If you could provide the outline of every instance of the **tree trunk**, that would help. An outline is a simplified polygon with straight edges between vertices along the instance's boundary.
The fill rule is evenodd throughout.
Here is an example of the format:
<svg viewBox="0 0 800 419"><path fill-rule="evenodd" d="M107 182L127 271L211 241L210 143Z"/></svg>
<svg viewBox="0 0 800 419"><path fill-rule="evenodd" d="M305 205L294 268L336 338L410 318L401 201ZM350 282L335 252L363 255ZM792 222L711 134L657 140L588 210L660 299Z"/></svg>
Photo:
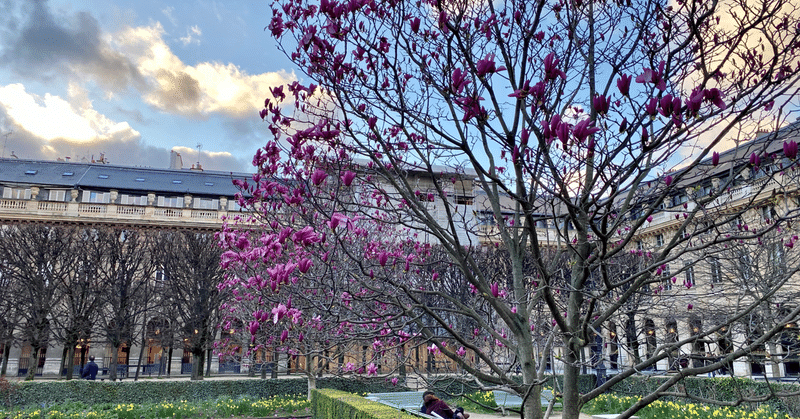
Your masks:
<svg viewBox="0 0 800 419"><path fill-rule="evenodd" d="M524 344L520 344L517 348L517 355L520 360L520 367L522 374L523 384L530 385L536 382L538 375L532 342L530 335L524 333L520 338ZM523 417L529 419L541 419L543 415L541 403L541 385L534 385L528 392L528 397L524 400L523 411ZM523 387L523 390L527 391L527 387Z"/></svg>
<svg viewBox="0 0 800 419"><path fill-rule="evenodd" d="M307 366L306 370L308 379L308 392L307 394L308 400L312 400L311 399L312 390L315 390L317 387L316 378L314 373L313 372L313 368L310 367L311 363L307 361Z"/></svg>
<svg viewBox="0 0 800 419"><path fill-rule="evenodd" d="M33 381L37 370L38 370L38 362L40 347L32 347L30 356L29 361L29 366L25 380L26 381Z"/></svg>
<svg viewBox="0 0 800 419"><path fill-rule="evenodd" d="M117 377L118 353L119 348L120 344L117 344L112 347L112 352L111 357L108 368L109 374L109 380L112 382L116 381Z"/></svg>
<svg viewBox="0 0 800 419"><path fill-rule="evenodd" d="M10 345L7 343L3 345L4 349L2 365L2 367L0 367L0 375L1 377L5 377L7 375L7 371L8 361L10 354Z"/></svg>
<svg viewBox="0 0 800 419"><path fill-rule="evenodd" d="M65 344L62 348L62 354L58 371L58 376L60 379L62 375L67 371L65 371L66 365L66 360L68 356L69 350L69 345ZM70 377L66 379L70 379L72 377Z"/></svg>
<svg viewBox="0 0 800 419"><path fill-rule="evenodd" d="M171 370L173 351L173 347L169 345L168 349L168 353L166 365L166 374L167 378L169 378L171 374Z"/></svg>
<svg viewBox="0 0 800 419"><path fill-rule="evenodd" d="M191 380L202 380L203 378L204 357L204 353L203 349L198 351L192 351L193 357L193 365L191 377Z"/></svg>
<svg viewBox="0 0 800 419"><path fill-rule="evenodd" d="M75 348L75 343L69 346L66 357L66 369L67 367L66 376L66 380L70 380L73 379L74 362Z"/></svg>
<svg viewBox="0 0 800 419"><path fill-rule="evenodd" d="M579 401L580 397L579 390L579 378L580 374L579 359L581 348L576 348L574 343L569 343L566 349L564 368L564 376L563 397L562 402L563 408L562 419L578 419L580 414L580 409Z"/></svg>
<svg viewBox="0 0 800 419"><path fill-rule="evenodd" d="M135 374L134 379L134 381L138 381L140 370L142 367L143 356L144 352L144 348L146 341L145 337L145 333L143 330L142 337L142 343L140 346L137 365ZM144 331L147 328L143 328Z"/></svg>
<svg viewBox="0 0 800 419"><path fill-rule="evenodd" d="M279 356L280 356L278 351L273 351L271 377L271 379L277 379L278 377L278 366Z"/></svg>

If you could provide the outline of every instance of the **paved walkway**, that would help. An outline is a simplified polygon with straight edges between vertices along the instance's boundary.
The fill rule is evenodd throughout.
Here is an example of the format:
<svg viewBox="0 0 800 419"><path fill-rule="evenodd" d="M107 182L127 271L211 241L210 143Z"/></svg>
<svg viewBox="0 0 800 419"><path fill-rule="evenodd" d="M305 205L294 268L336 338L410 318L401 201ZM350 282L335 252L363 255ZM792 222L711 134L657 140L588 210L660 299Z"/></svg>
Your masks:
<svg viewBox="0 0 800 419"><path fill-rule="evenodd" d="M499 414L493 414L475 413L467 412L471 414L469 419L518 419L520 415L510 414L507 416L503 416ZM561 419L561 412L555 412L551 414L550 419ZM591 419L591 415L581 413L580 419Z"/></svg>

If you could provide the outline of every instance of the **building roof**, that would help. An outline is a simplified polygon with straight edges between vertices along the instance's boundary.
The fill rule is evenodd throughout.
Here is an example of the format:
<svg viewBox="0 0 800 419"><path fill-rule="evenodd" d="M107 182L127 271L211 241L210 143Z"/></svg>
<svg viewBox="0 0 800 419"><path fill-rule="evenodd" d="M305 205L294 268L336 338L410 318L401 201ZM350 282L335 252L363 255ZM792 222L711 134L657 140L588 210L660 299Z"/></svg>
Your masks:
<svg viewBox="0 0 800 419"><path fill-rule="evenodd" d="M233 179L249 179L251 175L240 173L186 169L162 169L139 167L133 167L103 164L11 159L0 159L0 184L17 184L21 186L36 186L77 189L81 190L90 189L152 192L157 193L217 196L234 196L240 190L232 183Z"/></svg>

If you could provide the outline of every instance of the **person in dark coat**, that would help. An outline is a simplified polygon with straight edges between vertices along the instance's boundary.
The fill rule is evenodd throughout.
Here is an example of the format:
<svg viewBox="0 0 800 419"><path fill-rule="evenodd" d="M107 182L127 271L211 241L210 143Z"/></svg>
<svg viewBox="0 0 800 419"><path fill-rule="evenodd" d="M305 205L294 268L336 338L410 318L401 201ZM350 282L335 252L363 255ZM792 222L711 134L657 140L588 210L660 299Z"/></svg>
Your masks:
<svg viewBox="0 0 800 419"><path fill-rule="evenodd" d="M467 419L470 415L464 412L463 408L458 408L454 411L442 400L437 397L434 393L430 391L423 392L423 404L420 410L422 412L431 415L437 415L445 419Z"/></svg>
<svg viewBox="0 0 800 419"><path fill-rule="evenodd" d="M89 356L89 362L85 366L81 378L91 380L95 380L99 369L98 365L94 361L94 356Z"/></svg>

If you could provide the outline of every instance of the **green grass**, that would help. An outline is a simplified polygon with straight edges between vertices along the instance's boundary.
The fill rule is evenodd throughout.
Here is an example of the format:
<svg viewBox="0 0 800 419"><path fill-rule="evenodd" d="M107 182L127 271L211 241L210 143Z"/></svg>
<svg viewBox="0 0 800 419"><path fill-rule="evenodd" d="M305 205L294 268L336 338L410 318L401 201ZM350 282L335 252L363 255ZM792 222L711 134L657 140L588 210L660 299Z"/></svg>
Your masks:
<svg viewBox="0 0 800 419"><path fill-rule="evenodd" d="M737 407L730 407L708 406L692 403L665 401L658 400L640 410L636 415L643 419L791 419L788 415L777 411L768 405L762 405L754 410ZM606 414L621 413L639 400L635 397L621 397L610 394L602 394L584 406L583 412L589 414Z"/></svg>
<svg viewBox="0 0 800 419"><path fill-rule="evenodd" d="M279 416L310 416L310 403L306 398L298 396L275 396L267 399L254 399L245 397L235 398L221 398L217 400L191 403L186 401L137 404L108 404L88 405L78 402L73 402L20 410L0 410L0 417L15 419L56 419L79 418L116 419L187 418L256 417Z"/></svg>
<svg viewBox="0 0 800 419"><path fill-rule="evenodd" d="M497 406L494 399L493 393L489 391L485 392L479 392L468 394L464 396L447 400L447 402L452 408L459 407L463 407L466 412L487 413L495 413Z"/></svg>

